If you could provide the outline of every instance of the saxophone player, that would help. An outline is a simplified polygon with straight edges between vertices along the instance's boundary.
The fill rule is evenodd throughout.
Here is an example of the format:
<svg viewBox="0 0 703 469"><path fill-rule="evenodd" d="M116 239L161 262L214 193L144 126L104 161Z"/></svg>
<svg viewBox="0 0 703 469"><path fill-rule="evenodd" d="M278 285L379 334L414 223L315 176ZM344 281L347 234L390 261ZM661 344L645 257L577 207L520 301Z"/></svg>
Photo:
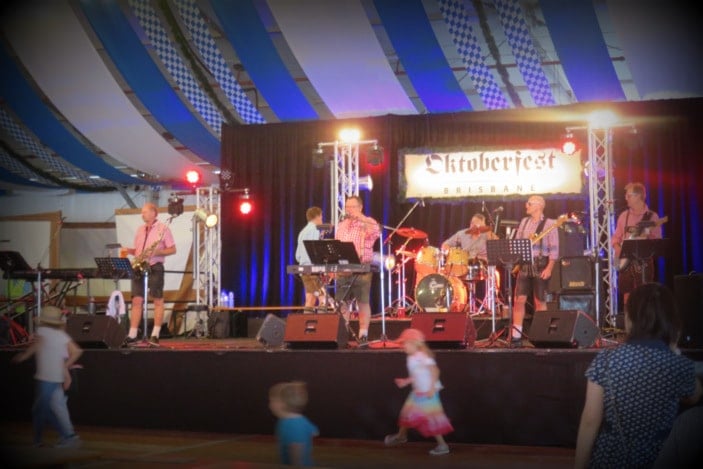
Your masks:
<svg viewBox="0 0 703 469"><path fill-rule="evenodd" d="M133 276L131 290L132 295L129 332L124 344L129 345L137 341L137 335L145 299L144 280L140 274L143 270L148 269L148 290L154 304L154 326L148 343L158 345L160 332L164 316L164 300L163 296L164 282L164 257L176 253L175 241L168 225L157 220L158 212L157 206L150 202L146 202L141 209L141 216L144 223L137 229L134 240L134 247L126 250L128 254L135 256L132 265L137 275Z"/></svg>

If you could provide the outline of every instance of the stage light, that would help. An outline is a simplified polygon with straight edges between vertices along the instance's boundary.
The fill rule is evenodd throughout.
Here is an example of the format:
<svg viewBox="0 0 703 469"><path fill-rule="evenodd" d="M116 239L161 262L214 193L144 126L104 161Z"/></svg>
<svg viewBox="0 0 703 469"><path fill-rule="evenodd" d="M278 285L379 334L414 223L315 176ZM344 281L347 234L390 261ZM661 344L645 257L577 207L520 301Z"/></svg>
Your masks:
<svg viewBox="0 0 703 469"><path fill-rule="evenodd" d="M190 186L194 188L198 186L200 183L201 179L201 175L199 171L195 170L189 170L188 172L187 170L185 177L186 181Z"/></svg>
<svg viewBox="0 0 703 469"><path fill-rule="evenodd" d="M359 177L358 182L359 190L364 190L369 191L369 192L373 190L373 181L371 176L369 175L365 175L367 176Z"/></svg>
<svg viewBox="0 0 703 469"><path fill-rule="evenodd" d="M382 164L383 162L384 151L383 147L379 146L377 142L374 142L371 148L367 152L367 163L372 166L376 166Z"/></svg>
<svg viewBox="0 0 703 469"><path fill-rule="evenodd" d="M206 212L203 208L197 209L194 213L195 216L203 222L207 228L212 228L216 226L218 222L218 218L216 214Z"/></svg>
<svg viewBox="0 0 703 469"><path fill-rule="evenodd" d="M382 267L389 271L393 269L396 264L396 260L394 256L388 255L384 255L379 252L374 252L372 256L372 265L379 267Z"/></svg>
<svg viewBox="0 0 703 469"><path fill-rule="evenodd" d="M346 144L351 144L359 142L361 135L360 131L357 129L347 128L340 131L339 137L342 142Z"/></svg>
<svg viewBox="0 0 703 469"><path fill-rule="evenodd" d="M182 214L184 210L183 203L183 199L177 196L173 195L168 200L168 211L169 215L174 216L178 216Z"/></svg>
<svg viewBox="0 0 703 469"><path fill-rule="evenodd" d="M322 147L318 145L318 147L313 150L312 155L312 166L316 169L320 169L324 168L326 161L325 155Z"/></svg>
<svg viewBox="0 0 703 469"><path fill-rule="evenodd" d="M240 201L239 204L239 210L241 214L246 215L250 214L253 209L253 205L250 200L249 190L245 189L243 194L239 196Z"/></svg>
<svg viewBox="0 0 703 469"><path fill-rule="evenodd" d="M579 148L578 142L570 131L565 136L562 142L562 152L567 155L573 155Z"/></svg>

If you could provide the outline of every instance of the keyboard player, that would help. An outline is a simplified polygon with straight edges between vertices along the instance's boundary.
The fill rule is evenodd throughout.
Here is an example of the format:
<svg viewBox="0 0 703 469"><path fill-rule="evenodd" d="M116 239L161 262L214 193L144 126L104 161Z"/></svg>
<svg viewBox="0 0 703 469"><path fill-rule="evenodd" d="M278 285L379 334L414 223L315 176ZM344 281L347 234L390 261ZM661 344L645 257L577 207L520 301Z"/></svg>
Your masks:
<svg viewBox="0 0 703 469"><path fill-rule="evenodd" d="M380 237L380 225L376 220L363 214L363 202L359 196L348 196L345 201L345 214L342 220L336 225L335 238L342 241L353 242L361 263L368 264L372 262L374 242ZM343 315L348 324L349 318L348 302L343 300L357 299L359 318L359 346L364 347L368 345L368 332L371 314L370 301L370 292L373 273L369 271L358 275L343 273L336 274L336 286L335 299L342 302L341 308Z"/></svg>
<svg viewBox="0 0 703 469"><path fill-rule="evenodd" d="M307 225L299 232L295 256L296 260L299 265L308 265L312 264L311 260L304 245L304 240L319 240L321 235L320 231L318 228L322 223L322 208L313 206L307 209L306 213ZM314 308L318 306L323 307L326 303L326 291L324 287L324 283L320 275L312 274L300 274L304 286L305 300L304 306L305 308L304 312L309 313L313 312Z"/></svg>

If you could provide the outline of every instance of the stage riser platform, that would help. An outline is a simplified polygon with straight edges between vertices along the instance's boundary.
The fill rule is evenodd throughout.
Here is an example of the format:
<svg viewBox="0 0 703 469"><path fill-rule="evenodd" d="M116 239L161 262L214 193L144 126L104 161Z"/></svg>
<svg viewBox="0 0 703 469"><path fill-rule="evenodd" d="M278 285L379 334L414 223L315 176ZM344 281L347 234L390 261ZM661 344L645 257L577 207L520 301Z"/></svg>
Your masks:
<svg viewBox="0 0 703 469"><path fill-rule="evenodd" d="M268 390L276 381L303 380L309 385L310 402L305 412L318 426L325 437L379 440L396 429L397 416L409 390L395 387L393 378L406 376L405 355L400 349L338 350L181 350L140 349L136 350L86 350L80 361L84 368L79 375L77 391L69 397L69 409L76 425L93 425L236 433L272 434L275 421L268 408ZM456 430L447 440L468 443L558 446L573 447L585 391L584 372L597 350L506 349L436 350L444 388L440 397ZM34 364L30 361L17 365L9 363L13 353L2 351L0 355L0 373L12 391L0 405L0 415L7 419L29 421L32 401Z"/></svg>

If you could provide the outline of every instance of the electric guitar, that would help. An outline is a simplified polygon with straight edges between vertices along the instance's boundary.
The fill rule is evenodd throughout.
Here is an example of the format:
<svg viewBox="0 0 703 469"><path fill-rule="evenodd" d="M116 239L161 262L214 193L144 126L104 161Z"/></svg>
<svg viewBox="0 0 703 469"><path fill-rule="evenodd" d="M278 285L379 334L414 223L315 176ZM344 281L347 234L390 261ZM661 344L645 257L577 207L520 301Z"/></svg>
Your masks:
<svg viewBox="0 0 703 469"><path fill-rule="evenodd" d="M530 238L531 244L533 245L538 242L553 230L560 227L568 221L575 221L580 224L580 220L573 214L571 213L569 214L562 214L556 219L555 224L540 233L534 233ZM533 260L533 265L528 266L531 276L538 272ZM516 275L520 272L521 264L517 264L512 270L512 274Z"/></svg>
<svg viewBox="0 0 703 469"><path fill-rule="evenodd" d="M627 235L624 239L628 240L633 239L646 239L645 230L660 226L668 221L668 215L655 221L651 220L645 221L641 221L634 225L626 228ZM618 259L616 267L616 271L621 271L627 268L630 263L631 259L627 258L620 259L621 249L622 251L622 245L615 247L615 257Z"/></svg>

